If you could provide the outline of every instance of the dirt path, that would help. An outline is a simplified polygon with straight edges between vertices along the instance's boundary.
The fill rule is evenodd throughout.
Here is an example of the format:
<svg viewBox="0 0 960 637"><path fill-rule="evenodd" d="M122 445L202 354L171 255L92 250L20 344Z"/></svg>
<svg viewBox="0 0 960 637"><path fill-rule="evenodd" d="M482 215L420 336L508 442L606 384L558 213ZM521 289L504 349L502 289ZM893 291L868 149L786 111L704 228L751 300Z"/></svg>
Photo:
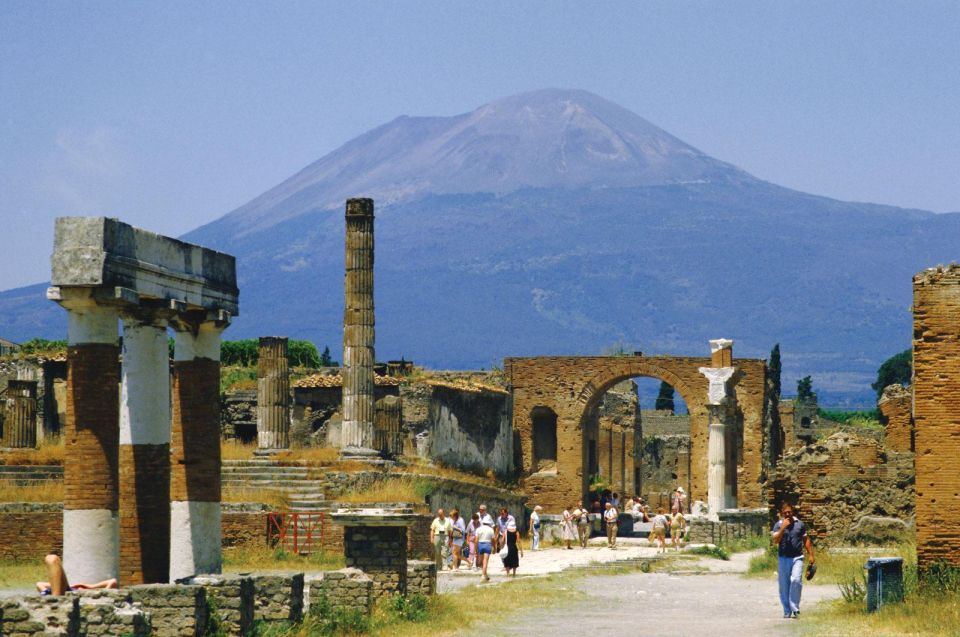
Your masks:
<svg viewBox="0 0 960 637"><path fill-rule="evenodd" d="M749 554L740 554L728 562L706 559L683 564L683 571L690 574L660 573L586 576L572 584L588 597L563 607L538 609L502 618L483 626L476 626L459 634L480 637L513 637L524 634L576 634L603 635L608 629L619 634L669 633L710 637L796 634L804 619L784 621L777 595L776 582L772 579L748 579L741 576L749 559ZM815 602L839 596L836 585L807 585L803 588L803 607L809 609ZM700 568L709 568L709 572L692 574ZM668 622L674 617L680 622L673 627Z"/></svg>

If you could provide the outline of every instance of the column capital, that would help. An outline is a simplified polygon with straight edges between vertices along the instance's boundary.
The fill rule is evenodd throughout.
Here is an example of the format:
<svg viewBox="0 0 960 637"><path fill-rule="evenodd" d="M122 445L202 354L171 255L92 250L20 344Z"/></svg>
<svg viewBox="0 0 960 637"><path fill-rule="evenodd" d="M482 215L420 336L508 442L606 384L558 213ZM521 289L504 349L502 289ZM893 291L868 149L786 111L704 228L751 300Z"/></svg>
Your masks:
<svg viewBox="0 0 960 637"><path fill-rule="evenodd" d="M222 333L229 324L228 322L214 321L206 321L198 323L186 323L182 321L175 321L170 324L174 329L174 361L186 361L198 359L220 360L221 350L221 339Z"/></svg>
<svg viewBox="0 0 960 637"><path fill-rule="evenodd" d="M707 405L721 405L726 403L729 397L727 384L737 369L734 367L725 367L721 368L707 367L701 367L697 370L707 378L709 382L707 395L708 397Z"/></svg>

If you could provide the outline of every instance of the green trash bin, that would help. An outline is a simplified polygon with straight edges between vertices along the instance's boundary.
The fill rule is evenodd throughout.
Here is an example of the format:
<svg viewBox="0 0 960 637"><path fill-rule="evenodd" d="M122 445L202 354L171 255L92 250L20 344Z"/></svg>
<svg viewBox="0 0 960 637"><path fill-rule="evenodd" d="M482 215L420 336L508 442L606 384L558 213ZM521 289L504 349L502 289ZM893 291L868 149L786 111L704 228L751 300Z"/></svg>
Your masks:
<svg viewBox="0 0 960 637"><path fill-rule="evenodd" d="M902 602L904 593L903 588L903 558L870 558L865 565L867 572L867 613L878 611L884 604Z"/></svg>

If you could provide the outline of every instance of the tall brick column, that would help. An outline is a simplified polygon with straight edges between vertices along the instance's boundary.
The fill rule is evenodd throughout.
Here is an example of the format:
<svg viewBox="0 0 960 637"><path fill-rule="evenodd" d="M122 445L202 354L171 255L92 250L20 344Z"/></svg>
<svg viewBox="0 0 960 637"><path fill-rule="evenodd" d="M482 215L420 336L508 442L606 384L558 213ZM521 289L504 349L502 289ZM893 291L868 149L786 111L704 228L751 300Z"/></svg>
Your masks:
<svg viewBox="0 0 960 637"><path fill-rule="evenodd" d="M32 448L37 446L37 428L36 424L37 408L37 381L10 379L8 383L4 408L3 433L2 446L14 448Z"/></svg>
<svg viewBox="0 0 960 637"><path fill-rule="evenodd" d="M914 301L913 305L914 433L916 477L916 517L918 566L923 570L938 562L960 566L960 473L957 468L957 460L960 456L960 266L953 265L919 272L913 279Z"/></svg>
<svg viewBox="0 0 960 637"><path fill-rule="evenodd" d="M721 510L735 506L732 483L728 480L728 453L730 433L727 428L732 405L727 384L736 370L732 365L732 341L727 339L710 340L711 350L711 367L698 369L708 380L707 402L709 435L708 440L708 508L710 516L715 516Z"/></svg>
<svg viewBox="0 0 960 637"><path fill-rule="evenodd" d="M171 484L170 491L170 582L200 574L220 573L221 568L221 478L219 383L221 325L206 321L195 330L183 329L176 331L172 383Z"/></svg>
<svg viewBox="0 0 960 637"><path fill-rule="evenodd" d="M288 356L288 339L284 337L260 337L258 349L257 385L257 426L258 448L265 450L289 448L289 435L291 404Z"/></svg>
<svg viewBox="0 0 960 637"><path fill-rule="evenodd" d="M147 583L164 583L168 581L170 524L170 388L169 351L166 322L148 313L123 317L123 350L121 386L119 446L120 584L124 586Z"/></svg>
<svg viewBox="0 0 960 637"><path fill-rule="evenodd" d="M374 203L372 199L347 199L346 208L346 250L343 376L343 417L341 435L341 445L346 455L375 455L374 446L374 350L375 334L373 281L374 275Z"/></svg>
<svg viewBox="0 0 960 637"><path fill-rule="evenodd" d="M56 298L68 311L68 362L64 473L63 560L65 569L73 581L94 582L118 576L118 388L120 380L118 336L118 318L116 310L84 301L71 302Z"/></svg>

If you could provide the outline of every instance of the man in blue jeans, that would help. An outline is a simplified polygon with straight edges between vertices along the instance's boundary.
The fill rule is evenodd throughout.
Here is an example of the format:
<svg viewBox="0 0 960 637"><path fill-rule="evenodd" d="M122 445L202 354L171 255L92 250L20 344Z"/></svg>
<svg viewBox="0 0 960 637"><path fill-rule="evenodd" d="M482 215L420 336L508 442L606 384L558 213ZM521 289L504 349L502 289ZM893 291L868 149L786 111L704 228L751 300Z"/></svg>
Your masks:
<svg viewBox="0 0 960 637"><path fill-rule="evenodd" d="M795 512L792 504L784 503L781 508L781 519L773 526L772 537L773 543L778 545L778 573L780 598L785 618L799 618L803 568L803 552L805 548L809 557L809 562L812 566L815 561L813 548L804 523L795 517Z"/></svg>

